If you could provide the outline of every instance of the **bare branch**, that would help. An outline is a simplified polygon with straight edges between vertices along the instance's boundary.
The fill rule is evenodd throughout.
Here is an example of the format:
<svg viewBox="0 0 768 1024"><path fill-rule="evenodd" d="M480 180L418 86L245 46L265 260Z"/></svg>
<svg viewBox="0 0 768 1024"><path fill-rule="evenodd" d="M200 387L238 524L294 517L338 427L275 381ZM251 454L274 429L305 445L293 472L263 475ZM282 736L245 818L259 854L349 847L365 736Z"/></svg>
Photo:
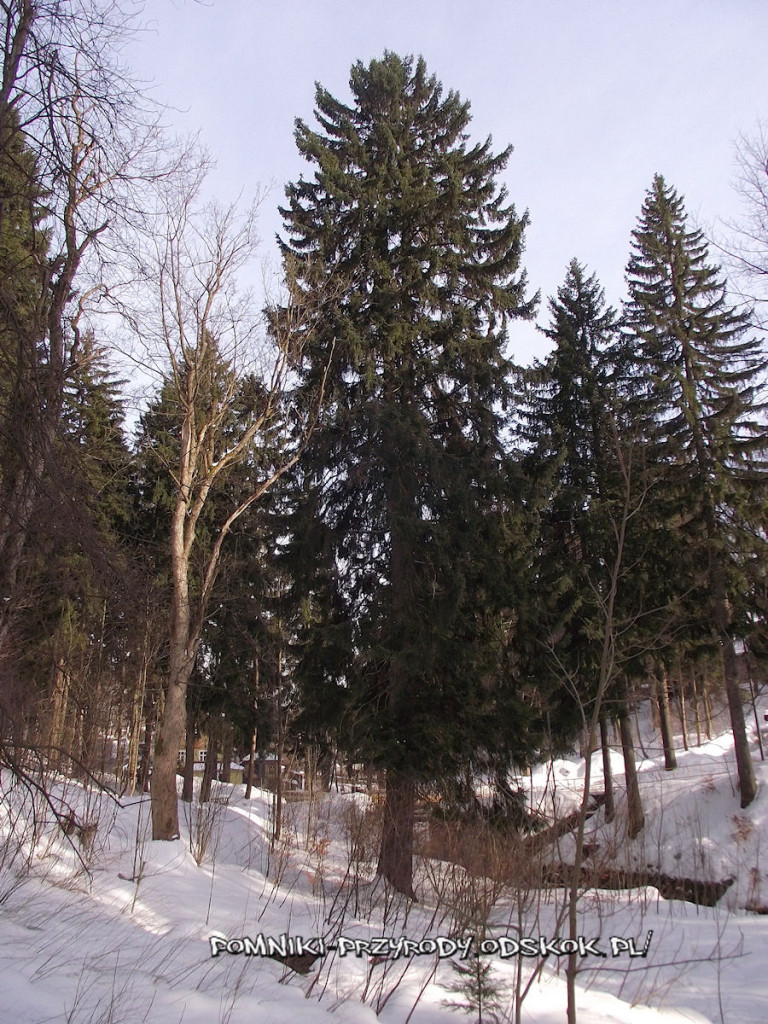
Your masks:
<svg viewBox="0 0 768 1024"><path fill-rule="evenodd" d="M737 281L741 283L741 294L752 305L764 308L768 300L768 122L759 123L752 135L739 135L736 145L736 159L737 171L734 187L742 200L742 216L724 223L726 237L716 240L716 246L724 254ZM764 324L766 313L757 318Z"/></svg>
<svg viewBox="0 0 768 1024"><path fill-rule="evenodd" d="M202 634L225 543L233 525L297 463L316 424L325 391L327 369L315 404L293 428L291 439L276 445L272 439L281 426L297 351L322 313L320 305L295 309L291 305L268 337L260 331L264 321L250 294L239 291L238 277L256 252L255 218L259 200L247 209L200 202L206 162L203 157L185 174L159 188L151 232L136 253L142 285L129 321L150 362L165 357L165 383L175 411L174 431L178 437L178 461L170 476L175 488L170 528L171 571L169 665L164 716L159 730L152 789L154 837L172 839L179 833L175 786L175 763L186 720L186 689ZM265 468L246 494L234 498L231 510L221 509L220 523L213 526L213 541L209 551L200 546L199 523L214 499L219 479L231 468L250 459ZM247 409L241 407L244 382L256 388ZM199 591L192 588L193 566L203 564Z"/></svg>

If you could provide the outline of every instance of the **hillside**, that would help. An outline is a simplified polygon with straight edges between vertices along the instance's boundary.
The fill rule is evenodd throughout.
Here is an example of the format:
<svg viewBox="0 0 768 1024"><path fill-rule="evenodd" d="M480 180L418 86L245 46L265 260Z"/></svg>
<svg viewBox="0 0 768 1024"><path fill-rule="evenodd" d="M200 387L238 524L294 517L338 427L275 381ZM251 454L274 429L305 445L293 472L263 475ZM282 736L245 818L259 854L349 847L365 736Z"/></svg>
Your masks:
<svg viewBox="0 0 768 1024"><path fill-rule="evenodd" d="M61 781L55 795L75 808L78 821L99 823L96 832L66 837L43 833L28 874L8 837L0 859L0 1020L29 1024L65 1021L77 1024L252 1022L282 1024L328 1020L366 1022L430 1024L447 1019L447 1004L467 1001L455 963L471 968L475 959L439 958L433 951L437 936L488 941L497 952L480 960L490 989L482 1020L515 1020L516 989L522 992L541 958L513 956L514 938L565 935L556 918L563 908L562 889L530 890L518 879L476 878L447 861L419 860L416 906L395 898L371 882L375 869L372 812L364 794L333 793L308 803L287 804L281 839L270 849L271 796L258 790L247 804L241 787L219 786L217 800L186 816L181 842L150 842L147 797L115 801ZM680 769L667 774L652 747L639 766L646 819L644 834L631 844L620 842L622 814L608 827L600 809L587 823L591 860L624 868L704 881L734 880L713 908L661 897L655 887L587 891L579 904L585 946L578 1014L588 1024L758 1023L768 1016L768 979L762 969L768 936L768 872L761 861L768 846L768 765L758 760L759 796L747 810L739 810L730 740L726 734L680 755ZM325 940L326 952L302 975L265 956L232 955L225 942L248 936L255 948L282 934ZM521 1004L521 1022L553 1023L565 1020L565 984L552 951ZM585 764L575 759L540 768L527 783L535 803L563 812L576 803ZM7 837L10 809L21 795L4 772L3 826ZM565 863L573 843L568 835L559 839L558 854ZM468 1009L452 1019L478 1020L477 1010ZM648 943L645 957L630 957L630 938L639 952ZM596 769L593 790L600 791L601 777Z"/></svg>

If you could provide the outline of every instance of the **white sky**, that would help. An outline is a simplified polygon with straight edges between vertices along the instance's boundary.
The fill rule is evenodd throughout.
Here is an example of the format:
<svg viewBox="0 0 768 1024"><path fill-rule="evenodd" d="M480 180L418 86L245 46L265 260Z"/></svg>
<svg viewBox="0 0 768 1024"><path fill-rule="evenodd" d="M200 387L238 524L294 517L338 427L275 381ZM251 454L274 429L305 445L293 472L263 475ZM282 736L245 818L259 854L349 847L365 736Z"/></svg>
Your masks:
<svg viewBox="0 0 768 1024"><path fill-rule="evenodd" d="M306 170L292 141L295 117L312 122L315 80L343 100L348 99L349 68L356 61L380 57L385 49L425 56L429 71L472 103L472 138L493 137L496 151L511 142L515 148L503 178L518 212L528 208L531 219L524 258L531 292L540 288L544 301L562 282L568 261L575 256L597 273L612 305L620 302L631 231L654 173L659 172L686 197L688 213L705 229L739 212L734 188L734 139L768 117L765 88L768 0L385 0L148 0L148 30L125 56L139 75L153 82L156 97L172 106L167 118L179 132L197 130L218 164L209 185L220 199L249 198L262 186L273 185L261 211L262 256L275 261L274 234L282 228L277 209L285 183ZM523 363L546 351L546 340L527 326L511 327L512 354ZM548 322L543 300L537 320Z"/></svg>

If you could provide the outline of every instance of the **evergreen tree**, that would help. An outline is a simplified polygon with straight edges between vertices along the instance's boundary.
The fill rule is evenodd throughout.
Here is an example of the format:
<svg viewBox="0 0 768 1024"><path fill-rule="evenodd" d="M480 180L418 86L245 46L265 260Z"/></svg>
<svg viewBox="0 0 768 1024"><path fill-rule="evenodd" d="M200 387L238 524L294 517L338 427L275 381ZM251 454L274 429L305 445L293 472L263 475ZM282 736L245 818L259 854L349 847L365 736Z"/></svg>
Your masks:
<svg viewBox="0 0 768 1024"><path fill-rule="evenodd" d="M289 651L293 609L284 599L290 585L282 578L276 551L274 493L257 508L251 509L234 528L230 548L224 558L220 575L212 595L211 607L202 640L212 691L208 704L224 714L233 728L239 746L250 751L255 742L255 751L266 752L271 744L282 745L288 740L286 724L295 716L295 693L290 678Z"/></svg>
<svg viewBox="0 0 768 1024"><path fill-rule="evenodd" d="M667 574L665 582L670 600L682 590L689 609L698 604L704 613L704 628L722 649L725 681L735 745L742 807L750 804L757 788L745 729L733 636L739 616L740 595L747 592L743 574L757 558L762 511L757 496L766 481L759 453L767 448L758 395L765 365L758 341L749 334L748 316L729 305L719 268L711 263L703 233L688 228L683 199L657 174L648 192L633 236L632 253L627 269L629 295L624 317L626 332L624 347L631 402L649 456L662 478L654 499L654 513L678 556L674 580Z"/></svg>
<svg viewBox="0 0 768 1024"><path fill-rule="evenodd" d="M608 353L616 325L616 313L605 306L604 295L595 276L587 277L583 266L573 259L568 268L565 280L549 303L551 323L543 332L555 345L547 360L524 372L525 386L521 435L529 447L524 461L529 477L545 491L539 518L538 563L536 570L538 605L545 618L537 632L541 638L557 638L559 667L581 675L580 693L586 695L590 673L594 668L594 635L597 612L595 590L605 559L605 522L601 504L609 498L611 452L613 447Z"/></svg>
<svg viewBox="0 0 768 1024"><path fill-rule="evenodd" d="M527 216L518 216L498 181L511 149L494 156L490 141L468 146L469 105L429 76L424 62L386 53L382 59L352 66L352 104L345 105L319 86L316 95L317 132L297 121L296 142L315 174L287 187L285 260L295 275L295 290L306 302L319 292L327 296L322 320L303 350L300 395L309 402L326 380L326 407L302 461L302 495L293 529L297 579L303 583L309 628L301 665L307 701L331 703L349 724L350 741L367 761L387 770L387 794L378 872L411 896L414 789L417 780L458 777L491 742L504 700L500 668L510 628L505 560L513 511L502 434L510 366L504 353L508 320L533 314L519 265ZM334 298L327 282L335 277L343 282Z"/></svg>
<svg viewBox="0 0 768 1024"><path fill-rule="evenodd" d="M532 485L540 490L535 570L536 600L532 630L537 642L530 650L530 674L536 676L540 688L549 691L550 721L554 737L570 737L589 722L598 699L604 762L609 764L605 720L621 712L627 702L625 671L629 645L637 640L637 628L627 629L636 620L644 592L636 575L627 580L626 564L634 559L623 554L636 531L629 529L628 511L641 503L630 475L620 469L632 449L630 425L624 417L615 383L616 312L605 305L604 294L594 274L588 277L583 266L573 259L557 295L549 300L550 326L542 331L555 345L546 361L523 373L525 387L521 436L528 448L524 461ZM621 585L611 601L610 597L617 558L622 562ZM607 813L612 813L612 792L607 788ZM639 817L631 829L640 831ZM610 787L610 772L606 772L606 787Z"/></svg>
<svg viewBox="0 0 768 1024"><path fill-rule="evenodd" d="M65 393L60 432L54 451L57 467L56 485L45 488L37 498L38 514L28 534L23 570L24 601L16 611L14 656L5 660L7 679L24 681L14 710L18 715L27 710L27 741L47 748L64 765L63 757L70 756L74 764L93 771L104 752L96 737L108 734L110 709L119 701L119 692L136 638L134 617L139 583L125 537L130 528L131 510L127 486L130 455L122 431L122 409L117 384L110 376L90 336L84 340L83 362L72 372L73 382Z"/></svg>
<svg viewBox="0 0 768 1024"><path fill-rule="evenodd" d="M532 652L532 671L541 675L543 666L550 666L549 690L561 696L550 709L557 719L554 732L572 732L582 726L581 712L573 704L581 702L583 712L596 687L600 654L600 623L599 588L608 559L604 502L609 498L609 468L613 444L607 354L616 324L616 312L605 306L604 295L595 275L588 277L583 266L575 259L569 265L563 285L549 301L550 326L541 330L555 345L547 360L523 372L520 437L527 447L523 462L532 487L539 490L537 554L534 570L536 582L536 624L532 627L538 642ZM549 655L542 659L541 642L545 644Z"/></svg>

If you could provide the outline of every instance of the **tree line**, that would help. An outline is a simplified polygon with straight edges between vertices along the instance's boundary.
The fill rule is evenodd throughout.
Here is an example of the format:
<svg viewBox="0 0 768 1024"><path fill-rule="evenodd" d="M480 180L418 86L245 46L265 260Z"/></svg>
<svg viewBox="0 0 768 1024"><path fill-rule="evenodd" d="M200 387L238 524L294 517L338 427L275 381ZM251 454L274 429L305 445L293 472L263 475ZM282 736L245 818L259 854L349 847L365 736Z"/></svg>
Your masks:
<svg viewBox="0 0 768 1024"><path fill-rule="evenodd" d="M642 829L630 713L639 696L654 695L660 709L667 767L675 767L668 705L675 694L701 711L714 687L724 688L733 730L742 807L756 792L739 672L740 653L758 667L765 660L765 353L752 308L735 302L704 234L689 223L681 194L659 174L650 183L630 242L624 304L611 308L595 275L574 258L547 306L550 356L526 368L511 359L516 321L536 318L540 297L530 292L522 261L529 215L517 211L501 179L512 152L471 140L469 104L428 72L424 60L390 54L352 67L347 103L317 86L314 125L298 120L295 139L308 173L285 188L282 295L262 312L238 288L238 274L254 252L255 213L203 202L205 160L171 145L115 60L115 42L135 25L119 5L88 6L15 0L2 5L5 23L0 120L0 756L20 780L40 769L121 778L128 789L150 784L154 839L178 838L177 768L187 746L183 799L191 799L195 731L206 731L212 767L218 750L303 752L329 780L336 761L367 765L387 780L378 873L411 896L416 797L430 789L455 813L482 813L475 794L481 777L491 788L496 821L524 825L511 773L571 747L587 731L591 749L615 721L625 750L631 833ZM157 380L132 433L125 427L126 382L117 378L111 346L127 337ZM89 313L107 304L123 325L114 335Z"/></svg>

